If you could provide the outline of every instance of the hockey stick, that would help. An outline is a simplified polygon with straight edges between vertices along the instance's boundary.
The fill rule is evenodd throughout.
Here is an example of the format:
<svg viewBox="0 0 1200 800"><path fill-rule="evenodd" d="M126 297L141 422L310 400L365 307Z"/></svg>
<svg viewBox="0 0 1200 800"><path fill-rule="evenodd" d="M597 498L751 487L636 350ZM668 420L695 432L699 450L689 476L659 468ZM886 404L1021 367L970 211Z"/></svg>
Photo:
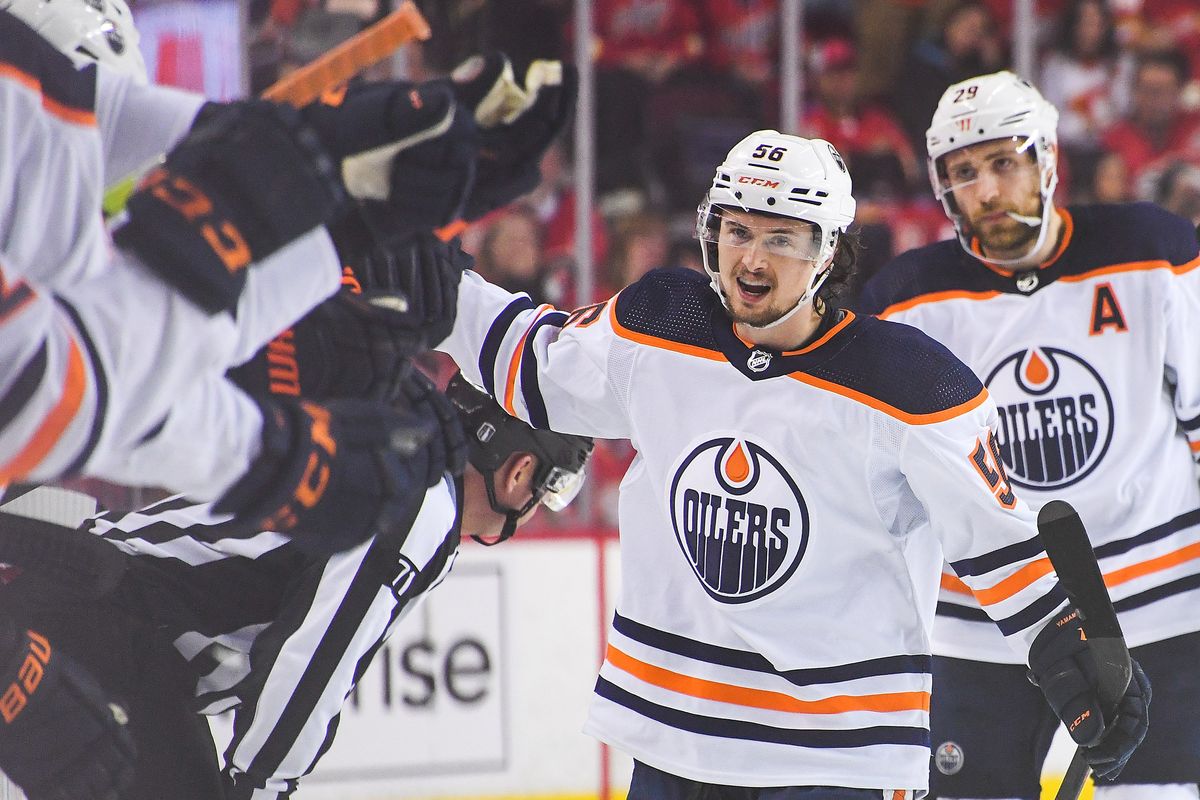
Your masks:
<svg viewBox="0 0 1200 800"><path fill-rule="evenodd" d="M1096 663L1098 684L1097 689L1103 711L1110 716L1123 696L1132 676L1131 659L1118 620L1083 523L1071 505L1063 501L1053 500L1043 506L1038 515L1038 527L1048 555L1063 587L1078 611L1081 625ZM1081 748L1077 748L1057 794L1054 800L1076 800L1090 771Z"/></svg>
<svg viewBox="0 0 1200 800"><path fill-rule="evenodd" d="M398 8L386 17L343 42L325 54L277 81L261 94L264 99L299 107L309 104L366 68L382 60L402 45L419 40L427 40L431 35L430 27L412 0L405 0ZM161 156L106 189L103 201L104 213L112 217L123 209L143 173L160 160Z"/></svg>
<svg viewBox="0 0 1200 800"><path fill-rule="evenodd" d="M336 86L389 55L402 45L415 40L427 40L431 34L429 25L411 0L406 0L398 8L382 20L365 29L315 60L284 77L263 92L264 99L300 107L307 105L320 97L323 92Z"/></svg>

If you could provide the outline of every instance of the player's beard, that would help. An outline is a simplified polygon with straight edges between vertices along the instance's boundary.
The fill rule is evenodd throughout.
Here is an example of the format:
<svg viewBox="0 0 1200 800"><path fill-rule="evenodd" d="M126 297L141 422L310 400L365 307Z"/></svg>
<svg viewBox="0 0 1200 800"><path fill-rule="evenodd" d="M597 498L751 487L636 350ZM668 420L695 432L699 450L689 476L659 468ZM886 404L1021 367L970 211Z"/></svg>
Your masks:
<svg viewBox="0 0 1200 800"><path fill-rule="evenodd" d="M723 288L727 301L726 305L730 316L734 322L755 327L762 327L775 322L789 312L795 304L779 300L779 284L772 284L767 294L768 302L749 306L741 299L737 284L737 274Z"/></svg>
<svg viewBox="0 0 1200 800"><path fill-rule="evenodd" d="M1032 248L1039 236L1039 228L1006 216L997 221L983 221L982 218L999 210L1012 211L1023 216L1040 219L1042 214L1040 198L1034 200L1029 208L1011 209L987 209L979 212L978 219L969 221L972 230L985 254L1021 254Z"/></svg>

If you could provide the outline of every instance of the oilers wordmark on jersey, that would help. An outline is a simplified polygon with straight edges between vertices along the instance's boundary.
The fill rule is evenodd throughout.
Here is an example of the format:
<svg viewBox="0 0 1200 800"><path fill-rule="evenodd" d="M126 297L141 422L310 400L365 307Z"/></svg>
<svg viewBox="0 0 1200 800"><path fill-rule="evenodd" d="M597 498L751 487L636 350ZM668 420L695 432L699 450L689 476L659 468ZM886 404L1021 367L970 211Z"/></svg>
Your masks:
<svg viewBox="0 0 1200 800"><path fill-rule="evenodd" d="M1194 228L1186 221L1148 204L1072 207L1062 210L1064 237L1050 258L1033 272L1040 279L1031 293L1017 285L1022 276L978 261L951 240L900 255L866 285L861 310L918 327L947 346L981 377L998 407L997 445L1009 477L1027 502L1036 507L1057 496L1074 504L1085 522L1128 641L1135 647L1200 629L1200 495L1194 465L1200 457L1200 261ZM949 569L944 575L934 642L936 653L975 660L1017 662L994 631L969 588Z"/></svg>
<svg viewBox="0 0 1200 800"><path fill-rule="evenodd" d="M1017 486L1048 490L1070 486L1094 470L1106 454L1113 435L1114 413L1111 395L1099 373L1082 358L1064 349L1051 347L1032 347L1017 350L1002 360L983 382L997 402L999 418L997 442L1009 476Z"/></svg>
<svg viewBox="0 0 1200 800"><path fill-rule="evenodd" d="M943 551L1022 659L1035 632L1067 601L1041 546L1030 510L1017 499L989 443L996 411L980 381L943 347L912 327L831 311L809 345L787 352L769 351L740 339L706 278L692 271L654 271L610 301L568 316L490 285L471 272L464 275L455 330L443 345L473 381L490 388L513 414L557 431L630 439L638 453L620 489L622 585L586 731L656 767L693 780L743 786L831 785L877 789L923 789L929 779L930 639Z"/></svg>
<svg viewBox="0 0 1200 800"><path fill-rule="evenodd" d="M808 533L808 512L801 492L778 458L757 443L730 436L706 439L690 451L675 472L669 495L674 532L691 566L710 596L721 602L736 603L757 599L781 586L795 570L804 554Z"/></svg>

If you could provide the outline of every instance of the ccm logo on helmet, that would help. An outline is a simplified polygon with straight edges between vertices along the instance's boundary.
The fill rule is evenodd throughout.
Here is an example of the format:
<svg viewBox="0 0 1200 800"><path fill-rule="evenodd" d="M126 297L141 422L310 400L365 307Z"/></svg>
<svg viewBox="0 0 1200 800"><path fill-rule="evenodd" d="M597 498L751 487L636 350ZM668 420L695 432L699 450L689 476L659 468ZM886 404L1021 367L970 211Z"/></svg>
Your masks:
<svg viewBox="0 0 1200 800"><path fill-rule="evenodd" d="M784 584L800 564L808 542L809 518L804 499L790 474L774 456L754 442L729 437L706 440L692 449L676 470L669 494L673 528L684 556L709 595L722 603L743 603L765 596Z"/></svg>
<svg viewBox="0 0 1200 800"><path fill-rule="evenodd" d="M764 187L769 188L779 188L780 182L758 177L744 176L738 177L738 183Z"/></svg>

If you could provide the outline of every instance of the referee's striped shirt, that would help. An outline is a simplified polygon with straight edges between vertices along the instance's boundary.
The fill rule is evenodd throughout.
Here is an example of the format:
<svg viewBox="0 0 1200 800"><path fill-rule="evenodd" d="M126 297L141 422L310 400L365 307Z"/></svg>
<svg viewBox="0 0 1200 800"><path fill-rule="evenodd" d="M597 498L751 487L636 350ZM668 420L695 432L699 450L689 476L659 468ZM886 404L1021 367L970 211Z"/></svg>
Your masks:
<svg viewBox="0 0 1200 800"><path fill-rule="evenodd" d="M225 516L210 514L208 507L176 497L115 519L100 517L91 522L90 529L134 557L131 571L153 601L137 612L152 615L196 674L196 710L210 715L234 708L234 735L226 754L225 772L233 788L226 800L271 800L288 797L331 744L342 704L396 624L450 569L459 543L460 490L447 478L427 492L406 537L377 537L327 559L309 557L277 533L238 534Z"/></svg>

